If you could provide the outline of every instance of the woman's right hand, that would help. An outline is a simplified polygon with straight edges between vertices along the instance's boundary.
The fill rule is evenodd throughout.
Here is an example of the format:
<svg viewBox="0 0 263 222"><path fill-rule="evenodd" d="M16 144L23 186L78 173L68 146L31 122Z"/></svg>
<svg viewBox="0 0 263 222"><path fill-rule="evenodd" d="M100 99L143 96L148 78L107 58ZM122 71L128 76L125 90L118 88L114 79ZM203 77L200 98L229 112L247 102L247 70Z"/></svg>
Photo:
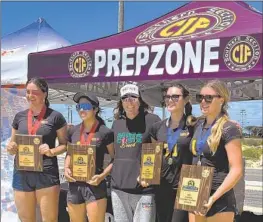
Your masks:
<svg viewBox="0 0 263 222"><path fill-rule="evenodd" d="M140 176L137 177L137 182L143 187L145 188L149 186L149 184L145 181L144 180L140 180Z"/></svg>
<svg viewBox="0 0 263 222"><path fill-rule="evenodd" d="M64 175L68 182L75 182L77 181L73 178L72 177L72 173L70 169L71 168L66 167L64 171Z"/></svg>
<svg viewBox="0 0 263 222"><path fill-rule="evenodd" d="M10 142L7 146L7 152L11 155L15 155L17 153L18 149L17 143L15 142Z"/></svg>

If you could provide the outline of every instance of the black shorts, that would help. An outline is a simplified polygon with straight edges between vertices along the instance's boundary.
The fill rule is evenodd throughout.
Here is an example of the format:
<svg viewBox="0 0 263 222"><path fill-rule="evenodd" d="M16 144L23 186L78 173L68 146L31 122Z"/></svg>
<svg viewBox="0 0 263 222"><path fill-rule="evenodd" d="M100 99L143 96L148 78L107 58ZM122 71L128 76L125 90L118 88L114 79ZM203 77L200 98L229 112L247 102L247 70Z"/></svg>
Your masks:
<svg viewBox="0 0 263 222"><path fill-rule="evenodd" d="M60 184L59 175L58 169L54 167L54 168L46 170L43 171L45 172L35 172L25 171L14 169L13 174L13 181L12 185L13 189L20 191L29 192L58 185Z"/></svg>
<svg viewBox="0 0 263 222"><path fill-rule="evenodd" d="M226 193L216 201L215 202L207 213L206 216L206 217L210 217L213 216L218 213L227 212L236 212L236 202L235 195L233 189ZM211 194L212 196L215 191L212 191Z"/></svg>
<svg viewBox="0 0 263 222"><path fill-rule="evenodd" d="M69 187L67 195L67 202L74 204L79 204L92 202L100 199L107 198L107 194L106 181L104 180L97 186L93 186L86 183L80 182L71 182L69 183Z"/></svg>

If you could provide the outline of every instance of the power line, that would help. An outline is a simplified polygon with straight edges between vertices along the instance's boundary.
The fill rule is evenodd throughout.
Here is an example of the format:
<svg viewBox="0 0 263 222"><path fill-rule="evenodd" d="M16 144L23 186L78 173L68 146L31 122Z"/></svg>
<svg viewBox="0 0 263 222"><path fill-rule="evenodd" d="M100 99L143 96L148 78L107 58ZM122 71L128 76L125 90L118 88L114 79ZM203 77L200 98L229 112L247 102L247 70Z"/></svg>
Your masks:
<svg viewBox="0 0 263 222"><path fill-rule="evenodd" d="M246 121L245 123L246 119L246 110L242 109L241 111L240 109L240 119L241 117L240 122L242 128L243 130L245 125Z"/></svg>

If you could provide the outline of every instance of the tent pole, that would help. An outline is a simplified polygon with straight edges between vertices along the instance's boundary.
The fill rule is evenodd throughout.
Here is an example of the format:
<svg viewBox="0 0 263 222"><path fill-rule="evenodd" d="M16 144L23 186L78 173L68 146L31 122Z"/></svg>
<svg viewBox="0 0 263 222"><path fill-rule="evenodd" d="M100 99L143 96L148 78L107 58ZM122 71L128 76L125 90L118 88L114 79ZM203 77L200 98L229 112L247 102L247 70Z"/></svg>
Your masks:
<svg viewBox="0 0 263 222"><path fill-rule="evenodd" d="M70 123L73 123L73 112L72 105L70 105L70 115L71 119L70 117L71 121Z"/></svg>
<svg viewBox="0 0 263 222"><path fill-rule="evenodd" d="M164 120L166 118L165 107L164 105L162 108L162 119Z"/></svg>

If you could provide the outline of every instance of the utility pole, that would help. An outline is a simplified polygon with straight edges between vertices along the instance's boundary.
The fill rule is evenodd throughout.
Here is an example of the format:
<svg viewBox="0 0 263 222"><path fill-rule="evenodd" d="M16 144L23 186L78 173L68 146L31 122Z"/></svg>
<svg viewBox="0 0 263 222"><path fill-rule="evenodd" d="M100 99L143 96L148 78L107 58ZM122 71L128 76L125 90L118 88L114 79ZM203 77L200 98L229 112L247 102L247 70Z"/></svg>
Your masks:
<svg viewBox="0 0 263 222"><path fill-rule="evenodd" d="M119 0L118 9L118 33L122 32L123 30L124 32L124 2L123 0ZM120 85L118 81L116 89L116 93L118 96L119 89L119 85Z"/></svg>
<svg viewBox="0 0 263 222"><path fill-rule="evenodd" d="M72 123L72 106L70 105L68 105L68 123Z"/></svg>
<svg viewBox="0 0 263 222"><path fill-rule="evenodd" d="M241 111L240 109L240 116L241 120L240 121L242 129L244 129L246 116L246 110L242 109Z"/></svg>
<svg viewBox="0 0 263 222"><path fill-rule="evenodd" d="M124 31L124 2L123 0L119 0L118 16L118 33L119 33L123 31Z"/></svg>

